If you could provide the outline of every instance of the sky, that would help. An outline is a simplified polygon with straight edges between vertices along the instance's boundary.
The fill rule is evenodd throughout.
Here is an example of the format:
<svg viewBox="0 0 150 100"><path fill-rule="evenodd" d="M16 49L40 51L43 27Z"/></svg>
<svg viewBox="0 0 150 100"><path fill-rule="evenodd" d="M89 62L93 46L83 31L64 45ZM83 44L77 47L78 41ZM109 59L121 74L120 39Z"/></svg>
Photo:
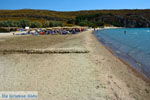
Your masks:
<svg viewBox="0 0 150 100"><path fill-rule="evenodd" d="M150 7L150 0L0 0L0 9L44 9L48 10L63 11L70 11L87 10L93 10L110 9L149 9Z"/></svg>

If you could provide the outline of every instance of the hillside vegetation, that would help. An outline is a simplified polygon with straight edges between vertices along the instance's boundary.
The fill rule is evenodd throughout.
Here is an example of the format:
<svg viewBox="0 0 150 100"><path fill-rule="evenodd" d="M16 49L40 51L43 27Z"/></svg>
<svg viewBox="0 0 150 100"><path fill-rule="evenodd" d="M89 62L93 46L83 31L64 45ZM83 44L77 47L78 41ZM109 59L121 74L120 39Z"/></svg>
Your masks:
<svg viewBox="0 0 150 100"><path fill-rule="evenodd" d="M45 10L36 10L28 9L24 9L22 10L0 10L0 27L23 27L27 25L31 27L44 27L63 26L69 26L76 25L85 26L98 27L96 26L110 25L122 27L150 27L150 9L140 10L99 10L81 11L65 12L61 12Z"/></svg>

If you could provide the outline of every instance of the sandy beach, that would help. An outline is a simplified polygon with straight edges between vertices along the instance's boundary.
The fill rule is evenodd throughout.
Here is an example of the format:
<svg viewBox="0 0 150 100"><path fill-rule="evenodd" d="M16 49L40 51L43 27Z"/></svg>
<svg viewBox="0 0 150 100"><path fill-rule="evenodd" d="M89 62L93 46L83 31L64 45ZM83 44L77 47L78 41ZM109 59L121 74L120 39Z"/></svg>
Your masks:
<svg viewBox="0 0 150 100"><path fill-rule="evenodd" d="M62 48L66 49L68 48L88 50L90 53L69 53L61 54L57 53L47 54L6 54L0 53L0 91L38 91L39 96L39 100L149 100L150 96L150 83L147 81L145 81L134 72L128 65L124 63L116 57L100 43L92 33L92 31L86 31L79 34L73 35L68 35L60 36L62 35L39 36L15 36L11 35L9 38L6 36L0 37L0 50L5 49L9 50L10 49L47 49L55 48L57 49Z"/></svg>

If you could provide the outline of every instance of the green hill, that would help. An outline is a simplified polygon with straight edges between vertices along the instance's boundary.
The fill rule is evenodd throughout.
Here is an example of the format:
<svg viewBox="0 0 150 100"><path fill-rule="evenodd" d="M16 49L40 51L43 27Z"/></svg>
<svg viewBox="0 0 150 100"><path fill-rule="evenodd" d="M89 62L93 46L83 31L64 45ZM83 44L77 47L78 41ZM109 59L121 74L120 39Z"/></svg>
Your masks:
<svg viewBox="0 0 150 100"><path fill-rule="evenodd" d="M31 22L33 22L29 24L35 27L38 26L43 27L56 26L61 25L59 26L68 25L74 25L91 26L95 27L107 24L116 26L127 27L150 27L150 9L138 10L98 10L82 11L64 12L53 11L47 10L37 10L27 9L23 9L21 10L0 10L0 27L14 26L15 27L18 25L18 28L19 27L18 23L21 24L17 21L23 20ZM32 24L36 23L35 24L35 25ZM8 21L9 19L9 23Z"/></svg>

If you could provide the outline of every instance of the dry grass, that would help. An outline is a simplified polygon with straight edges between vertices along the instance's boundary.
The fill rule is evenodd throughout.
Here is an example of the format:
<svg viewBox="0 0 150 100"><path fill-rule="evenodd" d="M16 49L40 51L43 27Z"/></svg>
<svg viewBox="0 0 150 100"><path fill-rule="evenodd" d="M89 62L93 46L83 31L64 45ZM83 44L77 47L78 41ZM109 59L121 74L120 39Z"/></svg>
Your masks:
<svg viewBox="0 0 150 100"><path fill-rule="evenodd" d="M43 54L60 53L86 53L90 52L83 47L74 47L73 43L72 43L74 39L79 39L78 42L80 39L74 35L47 35L45 36L16 36L8 38L3 39L3 41L0 41L0 53L5 54L12 54L16 53L27 54ZM54 46L62 43L66 43L67 41L67 46L66 44L61 47L56 47ZM82 45L81 44L77 42L78 45ZM70 48L69 44L72 44ZM76 46L76 43L75 44Z"/></svg>
<svg viewBox="0 0 150 100"><path fill-rule="evenodd" d="M89 51L85 49L79 48L53 48L51 49L35 49L29 50L25 49L19 50L15 49L7 50L0 50L0 53L5 54L15 54L13 53L21 54L19 53L24 54L50 54L57 53L61 54L68 53L89 53Z"/></svg>
<svg viewBox="0 0 150 100"><path fill-rule="evenodd" d="M31 49L45 49L51 46L52 45L53 45L63 42L70 40L71 37L73 37L73 35L51 35L47 36L20 36L8 38L5 39L5 41L0 41L0 50L14 50L18 49L16 50Z"/></svg>

